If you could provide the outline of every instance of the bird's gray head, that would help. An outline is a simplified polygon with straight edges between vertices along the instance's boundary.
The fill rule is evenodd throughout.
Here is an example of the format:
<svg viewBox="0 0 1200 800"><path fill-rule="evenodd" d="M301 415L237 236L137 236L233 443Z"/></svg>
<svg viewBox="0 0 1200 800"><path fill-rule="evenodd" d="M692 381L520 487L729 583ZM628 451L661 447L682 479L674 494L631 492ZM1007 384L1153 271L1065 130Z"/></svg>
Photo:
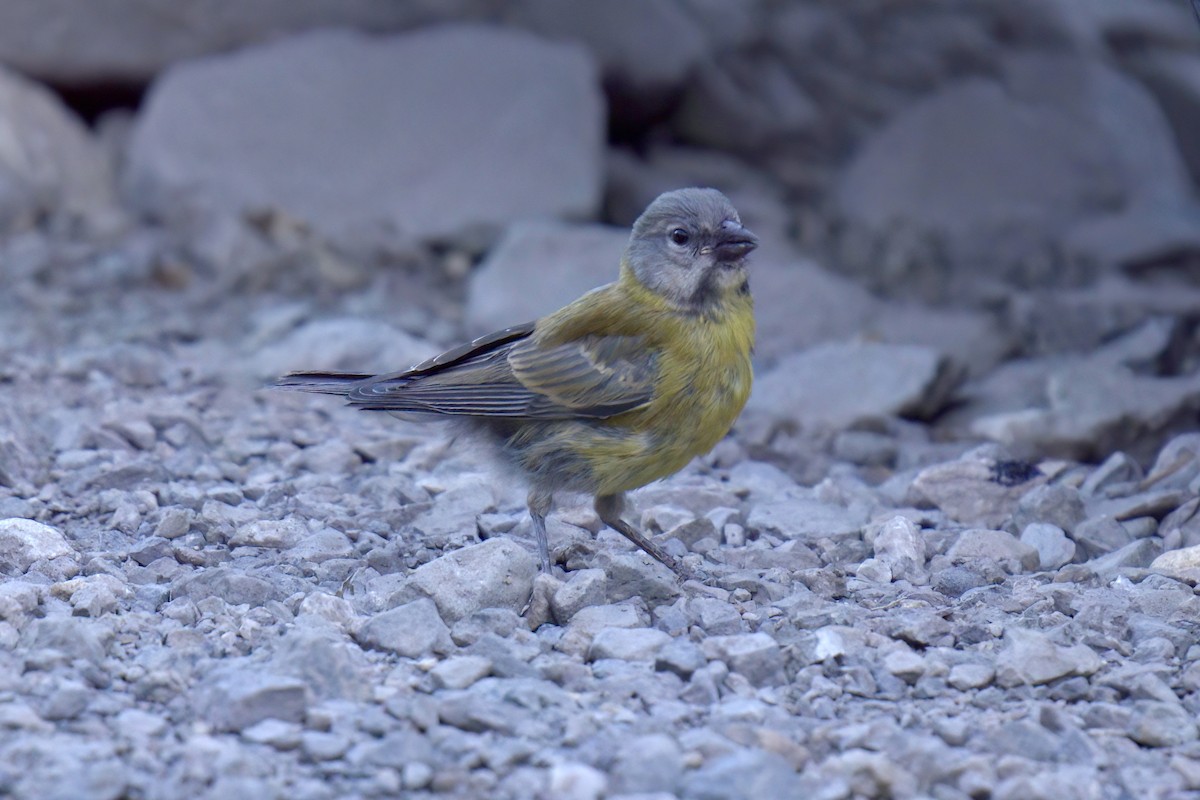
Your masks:
<svg viewBox="0 0 1200 800"><path fill-rule="evenodd" d="M706 188L687 188L664 193L652 202L634 224L631 238L625 254L626 262L634 277L645 286L680 308L700 312L719 305L732 295L745 294L749 291L744 259L757 245L757 238L741 224L740 218L728 199L717 190Z"/></svg>

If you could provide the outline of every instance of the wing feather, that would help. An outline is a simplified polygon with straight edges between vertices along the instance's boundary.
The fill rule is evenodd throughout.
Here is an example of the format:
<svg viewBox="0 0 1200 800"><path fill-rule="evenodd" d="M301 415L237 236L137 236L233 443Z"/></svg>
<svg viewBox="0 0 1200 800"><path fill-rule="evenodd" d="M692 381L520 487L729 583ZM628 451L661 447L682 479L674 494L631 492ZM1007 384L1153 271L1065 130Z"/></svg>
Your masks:
<svg viewBox="0 0 1200 800"><path fill-rule="evenodd" d="M411 369L362 382L346 394L351 404L365 409L448 415L537 419L603 418L629 411L648 402L653 395L657 358L640 337L591 335L546 347L537 340L532 323L499 331L443 353Z"/></svg>

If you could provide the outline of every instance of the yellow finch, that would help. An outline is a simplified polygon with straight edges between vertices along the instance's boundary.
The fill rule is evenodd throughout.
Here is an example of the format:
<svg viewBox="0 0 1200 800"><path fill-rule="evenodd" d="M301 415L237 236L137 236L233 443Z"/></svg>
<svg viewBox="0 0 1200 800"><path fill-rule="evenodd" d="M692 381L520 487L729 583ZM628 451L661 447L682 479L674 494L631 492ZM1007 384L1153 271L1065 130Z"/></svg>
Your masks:
<svg viewBox="0 0 1200 800"><path fill-rule="evenodd" d="M308 372L289 374L277 383L284 388L341 395L359 409L390 412L405 418L459 418L497 444L502 454L526 476L530 490L528 502L543 572L550 569L545 519L557 490L591 493L599 519L671 569L681 573L681 564L622 518L625 492L677 472L694 457L711 449L729 430L751 392L754 321L745 258L758 244L726 197L714 189L689 188L659 195L636 221L615 282L592 291L546 317L484 336L404 371L385 375Z"/></svg>

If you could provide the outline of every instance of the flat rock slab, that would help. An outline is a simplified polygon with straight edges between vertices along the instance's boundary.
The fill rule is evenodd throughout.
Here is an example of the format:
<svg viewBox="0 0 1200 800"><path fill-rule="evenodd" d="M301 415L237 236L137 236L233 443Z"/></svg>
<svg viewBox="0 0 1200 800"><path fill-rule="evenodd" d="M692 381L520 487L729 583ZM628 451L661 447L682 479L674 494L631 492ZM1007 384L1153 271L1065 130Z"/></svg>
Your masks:
<svg viewBox="0 0 1200 800"><path fill-rule="evenodd" d="M847 428L858 422L898 415L928 416L940 408L957 382L958 372L941 352L928 347L857 342L824 344L785 358L772 370L757 380L747 408L752 413L795 422L806 427Z"/></svg>
<svg viewBox="0 0 1200 800"><path fill-rule="evenodd" d="M208 207L234 211L276 209L310 223L325 234L340 237L381 228L408 240L443 240L459 234L490 235L512 220L536 217L583 217L594 211L600 200L604 115L596 68L583 50L573 45L547 42L522 33L481 27L451 26L391 38L374 38L348 32L319 32L173 66L153 85L131 139L125 189L135 206L169 216Z"/></svg>

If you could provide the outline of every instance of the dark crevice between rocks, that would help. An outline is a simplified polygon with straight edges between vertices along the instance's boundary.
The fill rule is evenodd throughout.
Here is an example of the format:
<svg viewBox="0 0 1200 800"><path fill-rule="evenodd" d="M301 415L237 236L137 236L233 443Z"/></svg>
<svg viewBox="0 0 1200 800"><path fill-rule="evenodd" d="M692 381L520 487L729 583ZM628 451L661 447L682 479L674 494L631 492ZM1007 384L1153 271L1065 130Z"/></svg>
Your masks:
<svg viewBox="0 0 1200 800"><path fill-rule="evenodd" d="M95 83L59 85L54 84L50 86L68 106L88 124L93 125L107 112L117 110L133 112L137 111L141 104L148 88L147 84L118 81L101 81Z"/></svg>

